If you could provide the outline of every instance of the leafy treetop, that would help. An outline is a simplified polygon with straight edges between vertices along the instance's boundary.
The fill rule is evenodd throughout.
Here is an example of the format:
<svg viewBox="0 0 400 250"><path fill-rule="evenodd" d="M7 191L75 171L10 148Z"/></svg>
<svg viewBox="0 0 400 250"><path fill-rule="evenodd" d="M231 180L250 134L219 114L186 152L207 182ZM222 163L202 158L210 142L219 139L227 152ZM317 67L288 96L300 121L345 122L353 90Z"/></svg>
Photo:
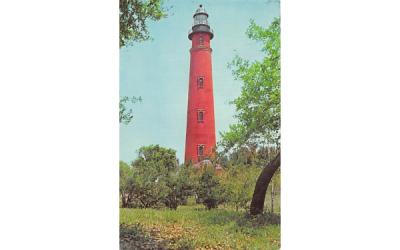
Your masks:
<svg viewBox="0 0 400 250"><path fill-rule="evenodd" d="M238 122L230 127L228 132L222 133L222 140L221 145L225 150L236 149L244 145L259 145L279 147L280 143L280 43L280 19L276 18L268 28L264 28L251 21L247 34L249 38L258 41L262 43L262 51L265 56L261 61L257 61L251 62L238 56L228 65L232 68L235 79L243 81L241 95L232 102L236 107L236 117Z"/></svg>
<svg viewBox="0 0 400 250"><path fill-rule="evenodd" d="M140 148L138 154L138 159L133 162L133 166L138 165L154 164L154 165L163 167L167 169L172 169L177 167L178 165L178 161L176 157L176 151L172 149L160 147L159 145L151 145L149 146L145 146Z"/></svg>
<svg viewBox="0 0 400 250"><path fill-rule="evenodd" d="M144 41L150 39L148 30L147 21L150 20L157 21L167 16L166 11L162 5L164 0L119 0L119 7L120 13L119 17L120 27L120 33L119 46L121 47L129 45L132 41Z"/></svg>

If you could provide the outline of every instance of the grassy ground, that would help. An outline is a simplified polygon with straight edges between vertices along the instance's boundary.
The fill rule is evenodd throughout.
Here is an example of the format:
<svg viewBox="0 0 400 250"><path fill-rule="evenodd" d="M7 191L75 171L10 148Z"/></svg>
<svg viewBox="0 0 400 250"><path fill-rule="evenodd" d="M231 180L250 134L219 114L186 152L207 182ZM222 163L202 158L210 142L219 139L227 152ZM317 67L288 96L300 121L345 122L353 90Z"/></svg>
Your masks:
<svg viewBox="0 0 400 250"><path fill-rule="evenodd" d="M120 222L123 226L121 229L121 248L124 249L267 249L280 249L280 225L275 224L280 220L276 216L266 215L260 216L256 218L250 218L243 212L238 212L226 208L210 210L205 210L203 206L195 205L189 206L180 206L177 211L165 209L120 209Z"/></svg>

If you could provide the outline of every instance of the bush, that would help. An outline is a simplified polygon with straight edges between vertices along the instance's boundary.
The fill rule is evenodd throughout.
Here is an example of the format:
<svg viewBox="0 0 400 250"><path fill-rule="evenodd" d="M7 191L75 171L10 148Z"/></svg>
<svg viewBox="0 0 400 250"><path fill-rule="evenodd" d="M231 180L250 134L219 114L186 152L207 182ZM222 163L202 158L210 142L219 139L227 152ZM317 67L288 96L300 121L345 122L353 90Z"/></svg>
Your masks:
<svg viewBox="0 0 400 250"><path fill-rule="evenodd" d="M120 177L119 182L119 187L121 199L121 205L123 208L128 207L131 200L132 199L130 191L131 187L131 183L133 179L133 173L131 168L129 165L122 161L120 161L119 166Z"/></svg>
<svg viewBox="0 0 400 250"><path fill-rule="evenodd" d="M201 203L206 206L207 209L217 208L219 204L223 203L225 199L224 198L224 190L220 183L219 179L216 175L213 167L206 167L203 171L198 179L197 188L196 186L197 202Z"/></svg>
<svg viewBox="0 0 400 250"><path fill-rule="evenodd" d="M177 161L174 150L163 148L157 145L152 145L140 148L138 158L133 162L131 167L120 161L120 191L122 207L157 208L165 205L171 209L175 209L180 205L185 203L188 196L193 193L193 186L191 183L190 171L186 168L180 168Z"/></svg>
<svg viewBox="0 0 400 250"><path fill-rule="evenodd" d="M165 205L169 208L173 209L177 209L178 206L186 204L189 196L193 194L193 189L194 183L193 185L191 174L191 170L185 167L181 167L178 171L169 171L166 180L167 194L164 200Z"/></svg>
<svg viewBox="0 0 400 250"><path fill-rule="evenodd" d="M131 193L133 198L140 207L147 208L156 208L162 206L163 202L167 195L167 191L166 178L167 169L161 167L151 162L152 163L143 163L134 167L133 170L134 181L132 185Z"/></svg>
<svg viewBox="0 0 400 250"><path fill-rule="evenodd" d="M234 165L229 168L224 174L222 179L222 183L226 192L225 192L227 203L232 205L238 212L239 208L246 209L249 207L249 203L251 202L252 196L257 178L261 170L257 167L241 165Z"/></svg>

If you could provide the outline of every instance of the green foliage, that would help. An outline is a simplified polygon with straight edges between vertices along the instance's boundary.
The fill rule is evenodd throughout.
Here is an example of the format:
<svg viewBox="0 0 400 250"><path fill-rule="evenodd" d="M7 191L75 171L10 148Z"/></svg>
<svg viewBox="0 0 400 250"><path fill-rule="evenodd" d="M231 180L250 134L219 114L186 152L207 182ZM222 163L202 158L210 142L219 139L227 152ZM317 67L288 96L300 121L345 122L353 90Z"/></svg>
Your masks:
<svg viewBox="0 0 400 250"><path fill-rule="evenodd" d="M132 165L138 165L152 163L156 165L161 170L165 168L169 170L178 167L178 161L176 157L176 150L161 147L158 145L151 145L149 146L145 146L140 148L138 152L138 159L132 163L134 164Z"/></svg>
<svg viewBox="0 0 400 250"><path fill-rule="evenodd" d="M280 213L280 199L281 183L280 178L281 180L281 173L279 168L275 173L270 182L267 191L266 196L266 200L264 204L265 208L271 213Z"/></svg>
<svg viewBox="0 0 400 250"><path fill-rule="evenodd" d="M194 185L195 185L193 181L191 169L185 167L181 167L178 171L169 171L166 180L167 191L167 195L164 200L165 205L169 208L176 210L179 205L183 205L187 203L188 197L193 194Z"/></svg>
<svg viewBox="0 0 400 250"><path fill-rule="evenodd" d="M198 179L197 188L196 186L197 202L201 203L206 206L207 209L217 208L219 204L223 203L225 201L225 197L224 190L222 186L218 177L215 172L214 168L212 167L206 167L201 174Z"/></svg>
<svg viewBox="0 0 400 250"><path fill-rule="evenodd" d="M248 38L261 42L264 55L263 60L251 62L238 56L231 62L229 66L233 71L234 78L243 82L241 95L232 102L236 107L236 116L238 123L230 126L229 131L222 133L222 147L226 150L252 144L261 145L265 145L279 147L280 143L280 43L280 18L274 20L268 28L264 28L255 24L252 20L247 32Z"/></svg>
<svg viewBox="0 0 400 250"><path fill-rule="evenodd" d="M251 62L238 56L228 65L233 71L234 78L243 82L241 93L233 102L236 108L236 113L237 123L231 125L228 131L221 134L222 139L219 145L224 150L221 153L231 154L230 158L242 164L263 166L277 155L280 149L280 64L280 18L276 18L268 28L264 28L251 21L250 25L247 31L247 36L251 39L260 42L262 46L261 50L264 56L263 60ZM263 184L254 189L253 198L251 204L251 214L258 213L263 210L266 190L270 181L269 175L260 175L256 182ZM271 211L274 210L273 206L275 199L275 185L271 190ZM268 173L269 169L265 168L262 173ZM244 163L241 158L246 160Z"/></svg>
<svg viewBox="0 0 400 250"><path fill-rule="evenodd" d="M122 161L121 160L119 164L120 168L120 190L126 190L129 184L130 178L131 180L132 174L131 167L126 163Z"/></svg>
<svg viewBox="0 0 400 250"><path fill-rule="evenodd" d="M138 157L133 163L130 168L126 163L120 162L120 191L122 207L128 207L155 208L165 206L175 210L179 205L185 204L188 196L193 194L193 182L190 169L184 168L179 168L176 156L176 151L171 149L161 147L158 145L149 145L151 146L140 147Z"/></svg>
<svg viewBox="0 0 400 250"><path fill-rule="evenodd" d="M120 15L119 13L120 33L119 46L122 47L127 45L134 41L138 41L138 42L147 40L150 38L147 25L147 21L150 20L157 21L165 17L166 17L166 11L163 7L163 0L119 0L119 7Z"/></svg>
<svg viewBox="0 0 400 250"><path fill-rule="evenodd" d="M132 201L132 194L131 196L132 191L134 178L132 169L129 165L122 161L120 161L119 166L120 177L119 182L120 182L119 187L121 199L122 204L120 205L123 207L128 207L130 202Z"/></svg>
<svg viewBox="0 0 400 250"><path fill-rule="evenodd" d="M243 165L250 166L255 164L257 157L257 150L256 146L252 146L246 147L247 146L243 146L233 151L232 152L229 156L229 160L232 165Z"/></svg>
<svg viewBox="0 0 400 250"><path fill-rule="evenodd" d="M163 202L167 195L166 175L168 171L164 166L157 165L153 162L141 162L133 165L133 174L135 178L133 185L132 191L132 195L134 200L134 205L139 207L148 208L152 207L154 208L162 206Z"/></svg>
<svg viewBox="0 0 400 250"><path fill-rule="evenodd" d="M132 108L128 106L129 103L133 104L137 102L141 102L142 101L141 97L131 97L125 96L121 98L119 102L119 122L124 124L127 125L132 121L133 117L133 112Z"/></svg>
<svg viewBox="0 0 400 250"><path fill-rule="evenodd" d="M138 206L147 208L152 207L161 207L168 195L169 189L167 185L169 175L170 177L169 171L177 170L177 166L176 150L161 147L158 145L152 145L141 147L138 152L138 157L132 164L134 180L132 184L133 188L132 196Z"/></svg>
<svg viewBox="0 0 400 250"><path fill-rule="evenodd" d="M235 165L228 169L222 181L225 190L225 193L228 204L232 205L237 211L241 208L243 209L247 209L251 200L255 185L256 180L261 170L258 168L253 166Z"/></svg>

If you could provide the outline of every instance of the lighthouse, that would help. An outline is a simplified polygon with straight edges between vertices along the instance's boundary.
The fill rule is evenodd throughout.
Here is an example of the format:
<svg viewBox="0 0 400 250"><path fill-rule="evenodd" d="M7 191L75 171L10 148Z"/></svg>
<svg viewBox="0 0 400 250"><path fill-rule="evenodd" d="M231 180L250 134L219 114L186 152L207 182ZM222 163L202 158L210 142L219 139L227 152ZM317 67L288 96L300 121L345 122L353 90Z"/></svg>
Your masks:
<svg viewBox="0 0 400 250"><path fill-rule="evenodd" d="M214 107L212 71L211 55L212 51L210 43L214 35L212 30L208 22L208 14L200 4L193 16L194 21L189 33L188 37L192 44L190 51L190 65L189 80L188 97L187 120L185 154L185 162L191 162L194 164L202 161L212 156L216 143L215 128Z"/></svg>

